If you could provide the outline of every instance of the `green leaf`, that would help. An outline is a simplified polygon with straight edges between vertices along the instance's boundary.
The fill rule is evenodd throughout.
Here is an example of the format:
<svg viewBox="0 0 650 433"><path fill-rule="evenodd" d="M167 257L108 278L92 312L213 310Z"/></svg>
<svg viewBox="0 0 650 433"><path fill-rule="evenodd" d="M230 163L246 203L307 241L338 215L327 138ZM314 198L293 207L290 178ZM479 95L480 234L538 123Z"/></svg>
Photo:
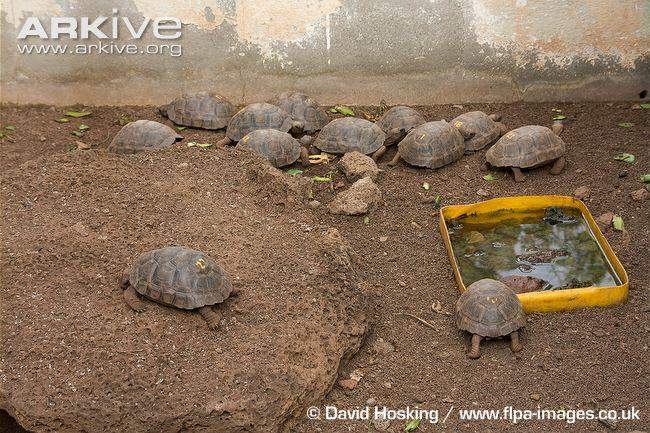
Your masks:
<svg viewBox="0 0 650 433"><path fill-rule="evenodd" d="M81 131L86 131L90 129L90 126L83 124L82 124L78 126L78 129Z"/></svg>
<svg viewBox="0 0 650 433"><path fill-rule="evenodd" d="M441 205L441 197L440 195L436 195L434 202L434 207L435 209L439 209Z"/></svg>
<svg viewBox="0 0 650 433"><path fill-rule="evenodd" d="M561 111L563 110L556 108L552 108L553 109L551 111L559 113L563 112Z"/></svg>
<svg viewBox="0 0 650 433"><path fill-rule="evenodd" d="M650 109L650 103L642 103L640 104L641 108L646 109Z"/></svg>
<svg viewBox="0 0 650 433"><path fill-rule="evenodd" d="M188 127L182 126L176 126L175 129L180 132L181 131L185 130Z"/></svg>
<svg viewBox="0 0 650 433"><path fill-rule="evenodd" d="M16 127L13 125L6 125L4 128L7 130L11 131L15 131Z"/></svg>
<svg viewBox="0 0 650 433"><path fill-rule="evenodd" d="M612 222L614 229L620 231L624 231L624 223L622 217L618 215L615 215L612 220Z"/></svg>
<svg viewBox="0 0 650 433"><path fill-rule="evenodd" d="M355 114L353 110L349 107L342 105L336 105L338 106L334 107L336 111L337 112L346 116L354 116Z"/></svg>
<svg viewBox="0 0 650 433"><path fill-rule="evenodd" d="M614 159L628 163L633 163L635 160L635 156L632 154L627 153L623 153L614 157Z"/></svg>
<svg viewBox="0 0 650 433"><path fill-rule="evenodd" d="M187 143L187 147L193 147L197 146L197 143L195 141L191 141Z"/></svg>
<svg viewBox="0 0 650 433"><path fill-rule="evenodd" d="M370 220L368 216L364 216L363 221L363 222L365 225L369 225Z"/></svg>
<svg viewBox="0 0 650 433"><path fill-rule="evenodd" d="M331 108L328 110L332 113L338 113L337 109L333 107L334 108Z"/></svg>
<svg viewBox="0 0 650 433"><path fill-rule="evenodd" d="M290 169L285 172L290 175L295 175L302 174L303 172L303 170L297 169L293 168L295 169Z"/></svg>
<svg viewBox="0 0 650 433"><path fill-rule="evenodd" d="M312 179L317 182L330 182L333 180L329 177L313 176Z"/></svg>
<svg viewBox="0 0 650 433"><path fill-rule="evenodd" d="M404 429L405 432L412 432L419 428L421 420L419 419L415 419L407 422Z"/></svg>
<svg viewBox="0 0 650 433"><path fill-rule="evenodd" d="M422 184L422 188L425 190L429 190L430 188L430 187L429 183L425 182Z"/></svg>
<svg viewBox="0 0 650 433"><path fill-rule="evenodd" d="M629 122L622 122L618 123L618 126L622 128L631 128L635 125L633 123Z"/></svg>
<svg viewBox="0 0 650 433"><path fill-rule="evenodd" d="M563 120L567 118L565 115L555 115L551 118L554 120Z"/></svg>
<svg viewBox="0 0 650 433"><path fill-rule="evenodd" d="M641 182L647 183L650 182L650 174L645 174L640 177Z"/></svg>
<svg viewBox="0 0 650 433"><path fill-rule="evenodd" d="M77 137L82 137L84 133L81 131L75 130L71 132L71 134L76 136Z"/></svg>
<svg viewBox="0 0 650 433"><path fill-rule="evenodd" d="M87 112L83 111L80 112L76 111L67 111L65 114L70 117L76 118L80 118L88 116L92 114L91 112Z"/></svg>
<svg viewBox="0 0 650 433"><path fill-rule="evenodd" d="M56 122L61 123L68 123L69 121L69 119L64 117L56 119L55 120Z"/></svg>
<svg viewBox="0 0 650 433"><path fill-rule="evenodd" d="M490 172L490 174L484 175L483 178L484 180L489 181L495 181L496 179L495 175L494 177Z"/></svg>
<svg viewBox="0 0 650 433"><path fill-rule="evenodd" d="M207 148L213 146L213 143L196 143L196 146L203 148Z"/></svg>

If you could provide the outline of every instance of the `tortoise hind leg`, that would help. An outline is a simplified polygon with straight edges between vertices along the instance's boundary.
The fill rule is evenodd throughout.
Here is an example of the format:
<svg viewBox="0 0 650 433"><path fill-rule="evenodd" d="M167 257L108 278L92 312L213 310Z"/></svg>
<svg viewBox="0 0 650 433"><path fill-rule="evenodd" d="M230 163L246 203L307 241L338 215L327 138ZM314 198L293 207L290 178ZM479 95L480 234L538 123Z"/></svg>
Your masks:
<svg viewBox="0 0 650 433"><path fill-rule="evenodd" d="M566 162L565 158L563 157L559 157L561 158L556 159L550 171L551 175L559 175L563 170L565 166Z"/></svg>
<svg viewBox="0 0 650 433"><path fill-rule="evenodd" d="M383 156L386 151L386 146L382 145L378 150L373 153L372 158L376 163L382 156Z"/></svg>
<svg viewBox="0 0 650 433"><path fill-rule="evenodd" d="M481 355L480 350L480 345L482 338L480 335L476 334L472 334L470 351L468 353L468 357L471 359L476 359L480 358Z"/></svg>
<svg viewBox="0 0 650 433"><path fill-rule="evenodd" d="M145 303L140 300L136 291L133 286L129 285L124 291L123 296L125 301L130 308L139 313L145 311L147 307Z"/></svg>
<svg viewBox="0 0 650 433"><path fill-rule="evenodd" d="M523 347L519 340L519 336L518 331L515 331L510 334L511 344L511 351L515 353L521 351Z"/></svg>
<svg viewBox="0 0 650 433"><path fill-rule="evenodd" d="M395 154L395 156L387 165L392 167L393 166L397 165L401 158L399 151Z"/></svg>
<svg viewBox="0 0 650 433"><path fill-rule="evenodd" d="M525 176L522 172L520 168L516 167L511 167L512 171L514 175L514 178L516 182L522 182L525 180Z"/></svg>
<svg viewBox="0 0 650 433"><path fill-rule="evenodd" d="M210 329L214 331L218 330L222 318L222 314L214 311L211 306L205 306L198 309L198 310L201 315L206 321Z"/></svg>

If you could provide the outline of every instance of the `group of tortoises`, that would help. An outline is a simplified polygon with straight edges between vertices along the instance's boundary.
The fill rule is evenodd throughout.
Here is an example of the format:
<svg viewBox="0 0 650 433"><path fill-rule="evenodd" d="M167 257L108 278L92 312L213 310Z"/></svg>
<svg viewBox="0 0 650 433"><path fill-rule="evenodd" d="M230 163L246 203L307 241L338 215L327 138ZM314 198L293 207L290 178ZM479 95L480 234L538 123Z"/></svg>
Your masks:
<svg viewBox="0 0 650 433"><path fill-rule="evenodd" d="M491 166L511 168L517 181L524 180L521 170L553 163L551 174L560 174L565 164L566 145L559 136L562 130L562 123L554 123L551 129L539 125L524 126L508 132L498 115L474 111L462 114L449 122L444 120L427 122L416 110L405 106L397 106L388 110L374 123L368 120L354 117L346 117L330 120L328 115L314 99L297 92L283 92L270 103L253 103L236 112L233 105L221 96L205 92L183 96L160 108L160 113L181 126L216 130L225 128L225 138L218 143L224 145L236 143L263 156L276 168L292 164L299 159L306 165L309 153L306 146L312 146L321 152L339 154L357 151L379 160L389 146L398 146L397 152L388 165L395 166L400 159L414 166L435 169L460 159L464 154L475 152L495 143L486 153L486 160ZM134 153L138 151L168 147L182 137L170 127L154 121L140 120L126 124L109 145L109 150L119 153Z"/></svg>

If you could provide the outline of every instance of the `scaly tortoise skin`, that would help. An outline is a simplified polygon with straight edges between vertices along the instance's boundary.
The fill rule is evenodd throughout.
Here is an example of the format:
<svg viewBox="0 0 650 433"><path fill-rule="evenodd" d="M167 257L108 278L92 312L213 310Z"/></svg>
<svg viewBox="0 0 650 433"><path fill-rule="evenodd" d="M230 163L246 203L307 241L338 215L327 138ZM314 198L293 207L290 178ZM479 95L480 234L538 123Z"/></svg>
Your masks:
<svg viewBox="0 0 650 433"><path fill-rule="evenodd" d="M116 135L106 150L114 153L123 154L131 154L143 151L162 149L169 147L177 141L183 138L178 133L168 126L155 121L145 120L139 120L126 124Z"/></svg>
<svg viewBox="0 0 650 433"><path fill-rule="evenodd" d="M201 92L193 94L185 95L160 108L160 112L176 124L186 126L214 130L226 128L235 111L234 106L222 96L205 92Z"/></svg>
<svg viewBox="0 0 650 433"><path fill-rule="evenodd" d="M472 334L472 344L468 356L474 359L480 357L480 341L485 337L493 338L508 335L511 339L511 348L512 352L518 352L522 347L519 341L518 329L525 325L525 315L522 305L517 296L505 283L491 279L481 279L471 284L461 295L456 303L457 323L458 328Z"/></svg>
<svg viewBox="0 0 650 433"><path fill-rule="evenodd" d="M385 151L384 141L386 136L379 126L367 120L353 117L344 117L333 120L324 127L314 141L314 146L323 152L335 154L344 154L350 152L357 151L366 155L372 154L372 158L376 161Z"/></svg>
<svg viewBox="0 0 650 433"><path fill-rule="evenodd" d="M329 121L329 116L321 107L318 102L306 95L298 92L283 92L275 98L274 103L289 114L294 121L298 122L300 130L306 134L312 134L322 129Z"/></svg>
<svg viewBox="0 0 650 433"><path fill-rule="evenodd" d="M440 121L427 122L411 130L407 135L398 145L398 151L393 160L389 162L389 166L395 166L401 158L408 163L415 166L433 169L438 168L451 163L461 158L464 153L464 145L463 138L459 131L444 120Z"/></svg>
<svg viewBox="0 0 650 433"><path fill-rule="evenodd" d="M385 146L389 146L399 143L408 133L412 129L425 123L424 118L415 110L407 106L395 106L387 111L377 120L376 124L383 130L386 135Z"/></svg>
<svg viewBox="0 0 650 433"><path fill-rule="evenodd" d="M202 252L178 246L172 246L143 253L135 261L132 267L123 274L120 287L124 290L124 298L126 302L134 311L141 312L145 310L147 306L138 298L138 293L146 298L161 304L188 310L197 309L207 322L211 329L217 329L222 317L209 306L221 303L229 297L234 291L228 276L222 268L212 259Z"/></svg>
<svg viewBox="0 0 650 433"><path fill-rule="evenodd" d="M451 125L458 129L465 141L465 153L468 154L481 149L494 142L503 134L507 132L505 125L498 121L501 117L495 114L488 115L481 111L473 111L462 114L451 121Z"/></svg>
<svg viewBox="0 0 650 433"><path fill-rule="evenodd" d="M555 162L550 172L555 175L561 173L565 164L566 145L559 136L564 126L560 123L553 123L553 130L543 126L535 125L524 126L513 130L507 133L496 142L486 153L486 160L493 167L508 167L512 169L516 181L524 181L524 176L520 169L524 168L535 168L553 162Z"/></svg>
<svg viewBox="0 0 650 433"><path fill-rule="evenodd" d="M297 140L287 133L271 129L254 130L242 138L236 147L251 150L266 158L272 166L277 168L292 164L302 156L302 164L309 164L308 153L307 149L303 148Z"/></svg>
<svg viewBox="0 0 650 433"><path fill-rule="evenodd" d="M267 103L255 103L245 107L239 111L231 118L226 131L226 137L218 143L221 145L228 145L239 141L246 135L254 130L263 129L275 129L283 132L287 132L294 128L299 128L299 123L294 121L287 112L275 105Z"/></svg>

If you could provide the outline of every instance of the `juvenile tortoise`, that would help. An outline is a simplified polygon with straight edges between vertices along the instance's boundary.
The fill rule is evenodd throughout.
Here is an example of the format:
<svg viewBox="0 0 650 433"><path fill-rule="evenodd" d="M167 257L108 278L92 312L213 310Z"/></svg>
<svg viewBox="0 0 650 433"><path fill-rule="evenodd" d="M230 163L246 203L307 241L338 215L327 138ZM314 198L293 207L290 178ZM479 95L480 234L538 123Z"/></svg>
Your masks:
<svg viewBox="0 0 650 433"><path fill-rule="evenodd" d="M516 353L523 348L519 340L518 329L525 325L525 313L517 295L504 283L491 279L481 279L471 284L459 298L456 305L457 325L460 329L472 333L471 348L468 353L469 358L475 359L480 357L480 343L483 338L492 338L509 335L511 340L511 350Z"/></svg>
<svg viewBox="0 0 650 433"><path fill-rule="evenodd" d="M234 107L231 103L221 96L216 94L205 92L200 92L181 96L165 106L160 107L159 111L163 115L167 117L176 124L186 126L214 130L226 128L235 111Z"/></svg>
<svg viewBox="0 0 650 433"><path fill-rule="evenodd" d="M367 120L353 117L344 117L333 120L324 127L314 141L313 145L320 150L327 153L340 154L357 151L366 155L372 154L372 158L376 161L383 155L386 149L384 145L385 138L385 134L379 126Z"/></svg>
<svg viewBox="0 0 650 433"><path fill-rule="evenodd" d="M293 120L287 112L275 105L267 103L255 103L247 106L240 110L231 118L226 131L226 137L217 144L222 145L227 145L238 142L247 134L255 130L262 129L275 129L283 132L287 132L294 128L299 129L301 124Z"/></svg>
<svg viewBox="0 0 650 433"><path fill-rule="evenodd" d="M412 129L398 145L398 151L393 160L388 163L389 166L395 166L401 158L411 165L433 169L438 168L460 159L464 153L464 145L463 138L459 131L444 120L438 121L428 122Z"/></svg>
<svg viewBox="0 0 650 433"><path fill-rule="evenodd" d="M137 258L130 269L123 274L120 287L124 290L124 300L136 312L143 312L147 306L138 298L138 293L151 300L161 304L188 310L197 309L212 330L217 329L222 316L211 308L212 305L221 303L235 292L225 271L213 260L202 252L178 246L171 246L144 253Z"/></svg>
<svg viewBox="0 0 650 433"><path fill-rule="evenodd" d="M557 122L552 125L552 130L546 127L537 125L524 126L513 130L507 133L496 142L486 153L486 160L493 167L509 167L513 172L516 181L521 182L526 178L520 169L535 168L553 162L550 173L554 175L560 174L564 168L565 162L566 145L559 135L563 129L563 123Z"/></svg>
<svg viewBox="0 0 650 433"><path fill-rule="evenodd" d="M267 159L271 165L277 168L292 164L300 157L304 166L309 164L309 155L307 149L301 146L299 142L288 133L272 129L263 129L253 131L243 137L236 146L254 151Z"/></svg>
<svg viewBox="0 0 650 433"><path fill-rule="evenodd" d="M116 134L107 149L110 152L122 154L136 153L142 151L154 150L166 148L170 146L175 142L184 138L168 126L155 121L145 120L138 120L127 124Z"/></svg>
<svg viewBox="0 0 650 433"><path fill-rule="evenodd" d="M377 120L376 124L383 130L386 135L386 139L383 145L388 146L396 144L404 138L410 130L424 123L424 118L415 110L407 106L395 106L387 111Z"/></svg>
<svg viewBox="0 0 650 433"><path fill-rule="evenodd" d="M500 122L500 116L497 114L488 115L481 111L473 111L462 114L451 121L452 126L458 129L464 139L465 145L465 154L474 152L483 148L497 140L500 136L506 133L507 129L504 124Z"/></svg>
<svg viewBox="0 0 650 433"><path fill-rule="evenodd" d="M300 138L301 144L308 145L313 139L312 135L318 131L329 122L329 116L321 107L318 102L303 93L295 92L283 92L276 97L272 102L288 113L297 124L297 127L304 135Z"/></svg>

